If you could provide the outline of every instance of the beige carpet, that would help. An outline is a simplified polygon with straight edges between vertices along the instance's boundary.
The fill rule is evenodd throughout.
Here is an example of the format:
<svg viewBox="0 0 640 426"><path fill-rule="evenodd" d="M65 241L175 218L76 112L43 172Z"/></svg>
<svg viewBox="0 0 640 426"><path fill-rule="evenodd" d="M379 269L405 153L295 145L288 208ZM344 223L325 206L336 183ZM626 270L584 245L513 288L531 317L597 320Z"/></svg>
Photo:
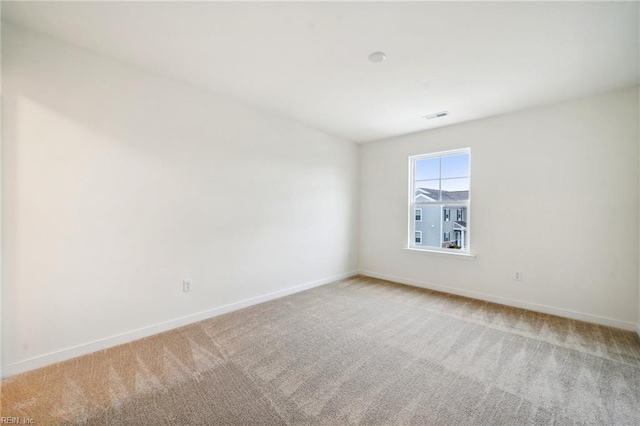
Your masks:
<svg viewBox="0 0 640 426"><path fill-rule="evenodd" d="M542 425L553 424L640 425L640 339L634 333L414 288L363 277L357 277L321 287L12 378L2 384L2 416L31 416L40 425L69 424L106 425L432 425Z"/></svg>

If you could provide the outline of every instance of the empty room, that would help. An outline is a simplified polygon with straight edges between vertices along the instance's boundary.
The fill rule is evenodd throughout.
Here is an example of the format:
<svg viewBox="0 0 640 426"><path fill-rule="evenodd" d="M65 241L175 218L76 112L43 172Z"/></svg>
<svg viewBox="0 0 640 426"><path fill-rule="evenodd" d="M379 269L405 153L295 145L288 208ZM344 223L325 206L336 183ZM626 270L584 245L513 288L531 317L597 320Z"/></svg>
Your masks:
<svg viewBox="0 0 640 426"><path fill-rule="evenodd" d="M640 3L632 2L202 2L176 1L64 2L1 2L1 232L0 425L640 425Z"/></svg>

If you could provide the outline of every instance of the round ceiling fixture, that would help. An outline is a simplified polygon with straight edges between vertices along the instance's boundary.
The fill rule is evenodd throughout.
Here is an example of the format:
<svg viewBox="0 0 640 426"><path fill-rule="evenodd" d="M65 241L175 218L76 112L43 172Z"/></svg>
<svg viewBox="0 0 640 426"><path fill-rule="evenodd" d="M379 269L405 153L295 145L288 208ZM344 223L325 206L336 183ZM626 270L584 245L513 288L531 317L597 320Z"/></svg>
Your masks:
<svg viewBox="0 0 640 426"><path fill-rule="evenodd" d="M373 63L379 63L383 62L386 58L386 54L382 52L374 52L369 55L369 61Z"/></svg>

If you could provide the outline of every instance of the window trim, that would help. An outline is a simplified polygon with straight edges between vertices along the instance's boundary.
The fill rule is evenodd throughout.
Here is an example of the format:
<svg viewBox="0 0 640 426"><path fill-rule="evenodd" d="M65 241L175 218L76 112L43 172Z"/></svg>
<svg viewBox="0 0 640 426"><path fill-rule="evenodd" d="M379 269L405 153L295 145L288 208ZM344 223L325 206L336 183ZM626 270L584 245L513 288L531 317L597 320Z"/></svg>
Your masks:
<svg viewBox="0 0 640 426"><path fill-rule="evenodd" d="M419 248L409 247L405 247L401 249L408 253L417 254L422 254L432 256L448 258L453 259L473 261L476 259L476 254L464 252L461 252L461 250L455 250L451 249L447 250L436 250Z"/></svg>
<svg viewBox="0 0 640 426"><path fill-rule="evenodd" d="M455 254L455 258L468 257L475 259L475 255L471 251L471 201L472 197L471 192L471 147L457 149L409 156L408 161L408 222L407 245L405 249L421 252L436 254ZM414 170L416 161L423 159L443 157L458 154L469 154L469 196L467 201L447 202L443 201L428 203L416 203L414 200ZM420 247L415 245L415 209L422 208L423 206L418 207L419 204L457 206L467 207L466 216L466 249L451 249L439 247L425 246ZM441 246L443 242L443 234L441 230L440 234ZM441 224L444 218L443 209L441 209Z"/></svg>

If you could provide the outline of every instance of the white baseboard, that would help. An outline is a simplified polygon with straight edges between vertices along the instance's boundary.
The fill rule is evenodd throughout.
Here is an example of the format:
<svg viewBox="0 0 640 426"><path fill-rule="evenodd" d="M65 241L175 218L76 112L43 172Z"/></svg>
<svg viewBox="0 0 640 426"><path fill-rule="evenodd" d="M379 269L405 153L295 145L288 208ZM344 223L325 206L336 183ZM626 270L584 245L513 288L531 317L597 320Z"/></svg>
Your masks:
<svg viewBox="0 0 640 426"><path fill-rule="evenodd" d="M409 285L472 298L525 309L567 318L598 324L628 330L637 331L640 336L640 324L612 319L548 306L492 295L424 282L414 280L370 271L360 271L361 275Z"/></svg>
<svg viewBox="0 0 640 426"><path fill-rule="evenodd" d="M31 358L11 364L3 365L1 370L4 378L46 366L52 364L136 340L183 326L271 300L323 285L342 279L358 275L357 270L340 274L248 299L157 324L141 328L57 351Z"/></svg>

